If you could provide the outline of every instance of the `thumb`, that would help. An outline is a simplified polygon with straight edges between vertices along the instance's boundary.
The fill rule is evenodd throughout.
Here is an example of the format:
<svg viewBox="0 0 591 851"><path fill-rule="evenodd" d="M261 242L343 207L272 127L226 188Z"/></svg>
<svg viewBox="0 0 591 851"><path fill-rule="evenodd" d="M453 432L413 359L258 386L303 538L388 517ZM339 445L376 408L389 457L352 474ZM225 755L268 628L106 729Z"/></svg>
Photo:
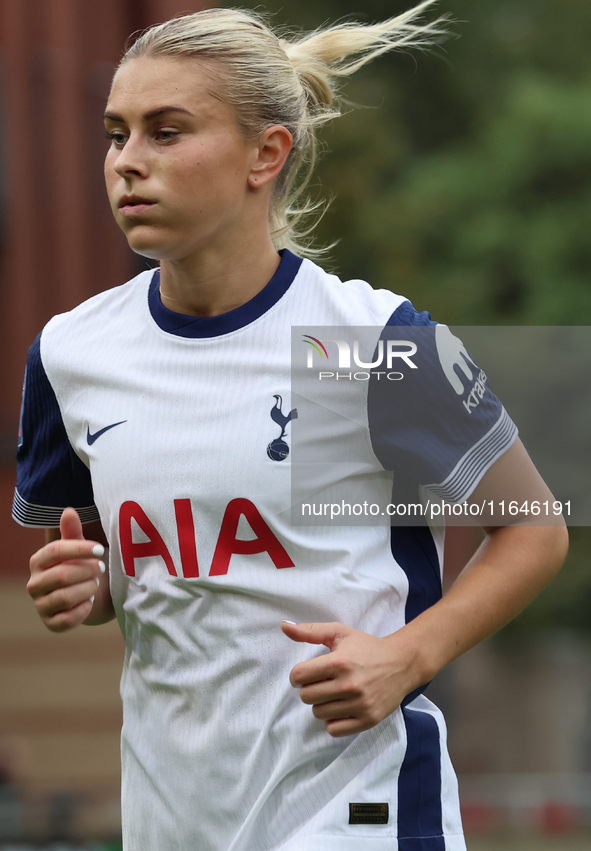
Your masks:
<svg viewBox="0 0 591 851"><path fill-rule="evenodd" d="M71 540L75 539L84 540L83 528L78 513L72 508L66 508L61 515L60 526L61 538Z"/></svg>
<svg viewBox="0 0 591 851"><path fill-rule="evenodd" d="M310 623L296 624L284 620L281 624L281 628L285 635L294 641L315 644L323 644L332 651L351 632L351 628L337 622L331 623Z"/></svg>

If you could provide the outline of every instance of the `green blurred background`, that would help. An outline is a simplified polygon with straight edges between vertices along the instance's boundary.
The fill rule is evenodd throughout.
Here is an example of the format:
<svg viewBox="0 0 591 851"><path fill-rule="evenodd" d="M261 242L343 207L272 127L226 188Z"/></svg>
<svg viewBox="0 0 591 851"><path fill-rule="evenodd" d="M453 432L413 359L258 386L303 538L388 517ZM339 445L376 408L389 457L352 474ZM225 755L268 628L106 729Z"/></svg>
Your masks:
<svg viewBox="0 0 591 851"><path fill-rule="evenodd" d="M426 14L449 13L451 36L429 53L388 54L356 74L344 88L345 97L360 108L344 107L347 113L324 133L327 153L317 173L325 193L337 196L318 231L320 243L338 242L332 253L335 266L344 277L360 277L412 296L418 309L428 309L448 324L588 324L591 319L591 242L591 5L577 0L449 0L437 4ZM274 23L312 28L343 18L375 23L409 7L399 0L365 0L361 10L348 0L302 0L288 4L271 0L243 5L271 11Z"/></svg>

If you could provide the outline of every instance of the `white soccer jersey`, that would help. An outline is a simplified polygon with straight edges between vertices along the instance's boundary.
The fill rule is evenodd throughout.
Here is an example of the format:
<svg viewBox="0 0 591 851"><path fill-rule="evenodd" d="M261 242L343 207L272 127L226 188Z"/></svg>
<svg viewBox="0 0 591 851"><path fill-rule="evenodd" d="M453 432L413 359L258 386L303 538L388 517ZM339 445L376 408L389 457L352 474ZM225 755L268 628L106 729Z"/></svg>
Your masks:
<svg viewBox="0 0 591 851"><path fill-rule="evenodd" d="M124 709L122 743L124 848L128 851L280 851L464 851L455 777L447 754L442 714L422 695L410 696L405 705L370 731L344 738L333 739L289 684L289 672L297 662L326 652L326 648L292 642L280 631L280 622L341 622L377 636L388 635L441 597L440 543L426 526L403 528L293 525L290 521L290 413L291 326L431 326L428 314L417 314L406 299L356 281L345 283L285 251L275 277L253 300L225 315L200 319L167 311L160 301L158 272L148 271L50 321L30 351L25 388L14 517L27 526L56 526L64 505L74 505L86 521L99 517L110 542L110 589L127 648L121 687ZM430 386L430 400L395 423L381 423L380 387L372 386L378 402L368 414L373 449L363 449L374 472L397 469L453 498L464 497L515 437L515 429L487 385L477 409L468 411L462 446L450 439L438 419L446 406L463 405L473 388L468 383L458 391L437 360Z"/></svg>

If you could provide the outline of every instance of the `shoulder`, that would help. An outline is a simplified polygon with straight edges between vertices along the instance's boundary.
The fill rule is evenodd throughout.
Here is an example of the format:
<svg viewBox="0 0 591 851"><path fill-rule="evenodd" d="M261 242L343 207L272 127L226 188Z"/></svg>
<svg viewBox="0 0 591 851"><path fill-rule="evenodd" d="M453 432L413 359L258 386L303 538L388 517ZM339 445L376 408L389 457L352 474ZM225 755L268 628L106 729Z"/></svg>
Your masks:
<svg viewBox="0 0 591 851"><path fill-rule="evenodd" d="M40 352L43 363L47 366L52 357L62 354L66 356L73 351L80 353L104 345L105 341L111 339L121 326L127 326L142 317L142 305L147 312L148 289L154 270L147 270L126 283L95 295L68 312L56 315L46 325L40 335Z"/></svg>
<svg viewBox="0 0 591 851"><path fill-rule="evenodd" d="M117 316L121 311L143 297L147 298L147 292L154 270L146 270L125 283L97 294L88 299L69 311L56 315L48 322L43 331L43 335L54 333L60 328L65 327L72 329L77 325L96 325L103 324L110 316Z"/></svg>
<svg viewBox="0 0 591 851"><path fill-rule="evenodd" d="M412 314L417 314L408 298L389 290L373 288L368 282L359 279L341 280L338 276L329 273L310 260L304 260L298 276L303 286L318 306L323 307L329 312L334 314L334 324L351 325L387 325L392 317L400 311L402 316L407 318ZM394 324L416 324L402 321Z"/></svg>

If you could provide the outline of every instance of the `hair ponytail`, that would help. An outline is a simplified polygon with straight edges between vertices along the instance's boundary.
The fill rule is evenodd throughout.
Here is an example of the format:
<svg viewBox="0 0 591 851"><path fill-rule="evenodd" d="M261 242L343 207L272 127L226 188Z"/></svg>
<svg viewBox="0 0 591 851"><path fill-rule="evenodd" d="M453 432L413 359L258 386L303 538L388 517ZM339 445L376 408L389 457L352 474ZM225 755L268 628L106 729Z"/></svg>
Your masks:
<svg viewBox="0 0 591 851"><path fill-rule="evenodd" d="M410 47L426 48L444 33L445 16L433 22L421 22L422 13L438 0L424 0L414 8L382 23L366 26L354 23L345 23L303 35L278 37L260 14L238 9L212 9L176 18L146 30L123 56L122 63L143 55L207 58L217 60L222 68L220 94L233 108L242 130L248 138L255 138L272 124L283 125L293 134L293 149L277 182L270 212L270 229L277 249L287 247L303 256L315 256L322 252L309 246L309 237L315 225L301 229L302 219L322 206L302 199L317 160L316 128L340 115L338 95L339 78L348 76L378 56L391 50Z"/></svg>
<svg viewBox="0 0 591 851"><path fill-rule="evenodd" d="M447 18L439 18L436 22L417 23L424 10L438 0L424 0L420 4L404 13L379 24L363 25L356 23L346 23L315 31L299 39L287 42L286 54L293 60L300 56L312 57L322 63L331 76L349 76L365 64L383 53L402 47L426 47L432 44L434 39L445 32L441 25Z"/></svg>

